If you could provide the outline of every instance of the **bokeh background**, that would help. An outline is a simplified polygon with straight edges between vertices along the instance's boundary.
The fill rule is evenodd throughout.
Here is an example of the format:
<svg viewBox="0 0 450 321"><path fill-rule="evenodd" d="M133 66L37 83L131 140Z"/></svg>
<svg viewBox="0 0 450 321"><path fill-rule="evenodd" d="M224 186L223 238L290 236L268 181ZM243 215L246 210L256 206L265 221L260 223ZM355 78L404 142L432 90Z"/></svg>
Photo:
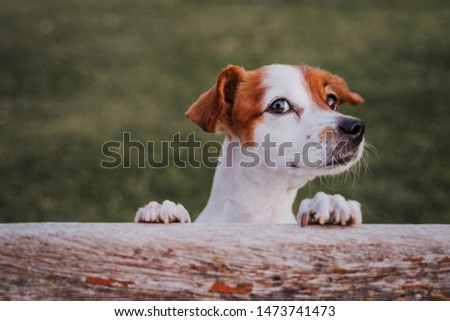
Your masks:
<svg viewBox="0 0 450 321"><path fill-rule="evenodd" d="M199 95L213 84L220 70L231 63L252 69L271 63L308 64L329 70L341 76L367 100L359 107L343 107L341 111L364 119L367 125L366 138L378 151L372 154L368 170L361 170L358 175L312 182L299 192L297 202L321 190L359 200L363 205L364 221L374 223L450 223L449 193L450 189L449 146L450 7L447 1L205 1L1 0L0 9L0 222L36 221L131 221L137 208L150 200L170 199L183 203L195 218L208 199L214 170L170 167L163 169L133 168L101 169L101 145L108 140L121 140L123 132L131 132L132 140L167 140L178 131L185 135L195 130L198 139L222 141L223 137L204 133L185 118L184 112Z"/></svg>

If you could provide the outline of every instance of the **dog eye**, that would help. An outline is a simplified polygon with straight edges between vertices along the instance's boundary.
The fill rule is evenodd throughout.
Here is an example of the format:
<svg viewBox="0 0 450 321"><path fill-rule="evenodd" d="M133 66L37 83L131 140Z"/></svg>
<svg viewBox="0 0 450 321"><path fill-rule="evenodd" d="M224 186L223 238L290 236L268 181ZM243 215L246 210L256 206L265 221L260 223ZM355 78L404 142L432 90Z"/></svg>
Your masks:
<svg viewBox="0 0 450 321"><path fill-rule="evenodd" d="M337 106L337 97L333 94L328 94L327 97L327 103L329 107L333 110L336 110Z"/></svg>
<svg viewBox="0 0 450 321"><path fill-rule="evenodd" d="M279 98L272 102L268 109L269 112L277 114L281 114L286 112L290 110L290 106L286 99L282 99L284 98Z"/></svg>

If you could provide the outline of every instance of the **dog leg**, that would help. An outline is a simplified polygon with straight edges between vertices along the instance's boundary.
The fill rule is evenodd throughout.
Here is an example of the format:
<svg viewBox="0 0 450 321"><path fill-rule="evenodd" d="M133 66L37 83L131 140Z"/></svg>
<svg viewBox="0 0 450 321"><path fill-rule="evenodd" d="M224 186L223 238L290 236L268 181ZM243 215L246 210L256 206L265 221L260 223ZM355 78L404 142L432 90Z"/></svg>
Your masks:
<svg viewBox="0 0 450 321"><path fill-rule="evenodd" d="M318 192L313 199L304 199L300 205L297 220L301 226L305 226L309 224L313 224L317 223L321 225L328 224L357 225L362 223L361 205L357 201L349 200L348 201L342 196L337 194L335 195L328 195L322 192Z"/></svg>
<svg viewBox="0 0 450 321"><path fill-rule="evenodd" d="M166 223L164 224L180 222L181 223L190 223L191 221L189 214L185 208L180 204L176 204L173 202L166 200L161 204L157 202L153 201L149 203L145 206L138 209L134 221L136 223Z"/></svg>

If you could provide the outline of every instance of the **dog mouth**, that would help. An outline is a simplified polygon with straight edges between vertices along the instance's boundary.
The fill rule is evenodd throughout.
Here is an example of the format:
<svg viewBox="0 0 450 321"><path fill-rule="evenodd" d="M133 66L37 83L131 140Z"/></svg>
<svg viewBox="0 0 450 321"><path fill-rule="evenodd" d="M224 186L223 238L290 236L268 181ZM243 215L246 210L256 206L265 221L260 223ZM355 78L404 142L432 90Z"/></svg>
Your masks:
<svg viewBox="0 0 450 321"><path fill-rule="evenodd" d="M327 155L325 165L324 167L331 169L338 167L342 167L351 166L354 162L358 160L363 148L363 143L359 142L356 144L352 141L341 141L342 144L338 144L332 148L329 149Z"/></svg>
<svg viewBox="0 0 450 321"><path fill-rule="evenodd" d="M337 156L333 155L332 154L331 159L327 160L325 167L332 167L345 166L352 162L352 161L356 159L357 155L357 153L352 153L354 154L351 154L343 156Z"/></svg>
<svg viewBox="0 0 450 321"><path fill-rule="evenodd" d="M320 152L315 154L306 152L300 152L294 153L293 158L285 163L287 168L309 168L334 170L341 166L343 168L352 166L359 158L362 153L363 146L364 144L360 142L356 143L354 141L342 140L335 144L320 145L316 144L312 150L313 152L318 150ZM323 149L319 147L323 145Z"/></svg>
<svg viewBox="0 0 450 321"><path fill-rule="evenodd" d="M353 162L358 159L359 152L362 145L361 142L356 143L353 141L340 141L337 145L329 149L327 155L325 165L326 168L332 168L349 166Z"/></svg>
<svg viewBox="0 0 450 321"><path fill-rule="evenodd" d="M343 155L345 156L339 155L331 155L331 157L324 162L325 161L318 161L318 163L313 162L310 164L314 165L309 167L322 168L333 168L341 166L347 166L357 158L357 152L350 154ZM309 165L307 164L303 164L298 160L294 160L286 163L287 167L294 168L298 168L303 166L301 165Z"/></svg>
<svg viewBox="0 0 450 321"><path fill-rule="evenodd" d="M325 159L320 160L320 159L309 160L308 157L300 158L302 157L297 157L293 160L286 163L287 167L292 168L309 167L313 168L330 169L334 169L338 167L344 167L349 166L358 159L359 155L359 145L357 146L348 146L344 149L335 148L328 151L325 156Z"/></svg>

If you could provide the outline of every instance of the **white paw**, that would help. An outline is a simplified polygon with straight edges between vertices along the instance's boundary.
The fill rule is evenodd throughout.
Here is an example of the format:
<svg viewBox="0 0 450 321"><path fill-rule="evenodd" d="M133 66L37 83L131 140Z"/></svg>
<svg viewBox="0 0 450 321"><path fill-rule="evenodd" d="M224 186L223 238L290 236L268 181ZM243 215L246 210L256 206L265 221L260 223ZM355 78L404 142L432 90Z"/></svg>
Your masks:
<svg viewBox="0 0 450 321"><path fill-rule="evenodd" d="M134 221L136 223L165 223L165 224L178 222L183 223L190 223L191 221L189 214L185 208L180 204L176 204L173 202L166 200L161 204L154 201L151 202L137 211Z"/></svg>
<svg viewBox="0 0 450 321"><path fill-rule="evenodd" d="M357 225L362 223L361 205L356 201L350 200L346 201L344 197L340 195L328 195L322 192L318 192L313 199L305 199L301 202L297 219L298 223L302 226L312 223L326 224Z"/></svg>

